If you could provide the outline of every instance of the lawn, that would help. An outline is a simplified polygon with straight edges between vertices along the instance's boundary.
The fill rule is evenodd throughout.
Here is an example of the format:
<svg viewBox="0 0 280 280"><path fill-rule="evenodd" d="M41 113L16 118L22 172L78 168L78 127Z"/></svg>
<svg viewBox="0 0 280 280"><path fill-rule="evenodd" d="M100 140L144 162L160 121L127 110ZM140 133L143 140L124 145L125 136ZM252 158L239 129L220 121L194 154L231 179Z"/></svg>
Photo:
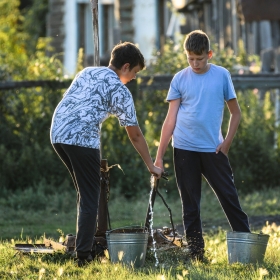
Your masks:
<svg viewBox="0 0 280 280"><path fill-rule="evenodd" d="M70 186L68 193L58 193L48 196L39 192L27 190L20 194L21 199L15 199L14 195L0 198L0 238L3 240L14 238L38 238L44 234L48 237L57 238L61 235L61 231L66 234L71 233L75 233L76 213L76 195ZM128 199L118 195L113 195L108 204L112 229L130 225L144 225L149 201L149 189L146 194L141 197ZM280 188L276 188L257 192L246 195L240 195L240 201L243 208L250 218L261 221L265 225L265 216L275 216L280 214L279 192ZM204 185L202 191L201 212L204 229L205 231L221 229L226 231L230 229L224 214L215 196L209 187ZM170 226L169 212L159 196L156 196L154 207L154 227ZM181 205L179 197L175 198L170 198L164 189L159 189L171 210L174 224L182 225L181 214ZM255 228L252 224L252 230L259 231L259 227ZM38 204L45 206L36 208ZM42 201L43 197L46 201Z"/></svg>
<svg viewBox="0 0 280 280"><path fill-rule="evenodd" d="M48 203L41 209L34 210L30 203L23 203L26 196L23 192L20 205L11 202L17 198L13 197L0 198L0 279L121 279L154 279L158 280L179 279L279 279L280 271L280 227L271 221L271 217L276 217L280 213L279 188L262 191L240 197L241 204L249 216L260 222L257 226L251 225L253 232L262 232L270 235L264 262L259 264L229 264L227 257L226 231L230 230L224 215L216 198L208 186L203 186L202 215L206 245L208 263L186 262L186 256L181 248L171 249L165 251L157 250L159 265L155 267L155 258L153 252L149 249L147 253L145 265L141 268L136 268L119 264L111 264L107 257L100 258L84 268L76 267L74 261L69 255L60 253L48 254L28 254L16 253L13 248L15 243L41 243L44 235L57 241L59 237L68 233L75 233L75 193L56 194L55 197L46 197ZM109 203L109 208L112 228L134 225L144 225L148 205L149 193L142 197L128 200L122 197L113 196ZM154 208L154 228L161 228L165 226L170 226L169 213L160 198L156 197ZM174 224L181 225L181 205L178 198L170 198L163 188L161 191L170 209L171 207ZM38 197L37 202L44 204L43 198ZM266 222L265 217L270 217L270 222ZM34 193L35 198L41 193ZM60 199L59 195L63 195L64 200ZM29 191L29 196L33 193ZM29 204L31 209L27 209Z"/></svg>

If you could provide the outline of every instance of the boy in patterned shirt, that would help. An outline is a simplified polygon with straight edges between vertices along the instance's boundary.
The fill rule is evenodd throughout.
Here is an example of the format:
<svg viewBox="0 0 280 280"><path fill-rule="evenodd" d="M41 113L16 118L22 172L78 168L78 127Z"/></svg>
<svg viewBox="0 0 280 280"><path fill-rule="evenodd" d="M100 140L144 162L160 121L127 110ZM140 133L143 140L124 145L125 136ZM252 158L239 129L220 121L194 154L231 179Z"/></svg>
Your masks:
<svg viewBox="0 0 280 280"><path fill-rule="evenodd" d="M50 136L51 142L55 151L69 170L77 192L77 213L76 246L75 251L79 267L92 259L92 248L95 233L100 191L100 131L102 123L111 115L117 116L120 126L124 126L131 142L144 161L150 173L158 178L161 176L162 170L154 165L145 139L138 124L132 95L125 84L135 78L137 73L145 67L144 57L138 48L133 43L125 42L115 46L111 53L111 58L108 67L88 67L78 73L56 108L53 115Z"/></svg>

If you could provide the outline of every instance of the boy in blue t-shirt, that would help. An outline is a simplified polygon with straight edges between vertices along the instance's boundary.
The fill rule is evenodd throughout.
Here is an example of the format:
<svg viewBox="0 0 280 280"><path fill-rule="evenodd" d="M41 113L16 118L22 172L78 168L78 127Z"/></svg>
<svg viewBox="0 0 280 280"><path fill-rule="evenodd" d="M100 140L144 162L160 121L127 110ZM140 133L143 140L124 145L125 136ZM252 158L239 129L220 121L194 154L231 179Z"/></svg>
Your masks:
<svg viewBox="0 0 280 280"><path fill-rule="evenodd" d="M225 213L233 231L250 232L248 218L241 208L233 178L232 170L227 155L241 118L241 112L229 72L225 68L208 63L213 54L210 48L210 42L208 36L200 30L195 30L187 35L184 44L188 62L190 66L180 71L173 77L167 97L169 104L169 109L162 128L160 143L157 153L155 165L163 169L163 157L172 136L172 144L174 148L174 164L178 188L182 202L183 222L191 259L202 260L204 255L204 244L200 214L201 187L202 175L213 189ZM230 113L230 119L226 138L222 136L221 129L225 101Z"/></svg>

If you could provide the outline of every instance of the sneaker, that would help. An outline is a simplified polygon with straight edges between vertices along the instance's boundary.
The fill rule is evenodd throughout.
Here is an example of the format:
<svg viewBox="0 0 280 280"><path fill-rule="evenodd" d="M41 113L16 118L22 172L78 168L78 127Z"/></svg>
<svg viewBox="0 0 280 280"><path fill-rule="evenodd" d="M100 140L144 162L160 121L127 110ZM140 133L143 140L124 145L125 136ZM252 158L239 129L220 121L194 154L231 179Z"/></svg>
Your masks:
<svg viewBox="0 0 280 280"><path fill-rule="evenodd" d="M194 253L190 254L190 259L194 261L202 262L204 258L204 254L202 253Z"/></svg>
<svg viewBox="0 0 280 280"><path fill-rule="evenodd" d="M86 258L78 258L76 259L77 265L78 267L82 267L88 264L93 261L93 257L90 255Z"/></svg>
<svg viewBox="0 0 280 280"><path fill-rule="evenodd" d="M206 252L203 249L198 251L193 251L189 250L187 254L187 261L194 261L206 263L208 262L207 259L204 254Z"/></svg>

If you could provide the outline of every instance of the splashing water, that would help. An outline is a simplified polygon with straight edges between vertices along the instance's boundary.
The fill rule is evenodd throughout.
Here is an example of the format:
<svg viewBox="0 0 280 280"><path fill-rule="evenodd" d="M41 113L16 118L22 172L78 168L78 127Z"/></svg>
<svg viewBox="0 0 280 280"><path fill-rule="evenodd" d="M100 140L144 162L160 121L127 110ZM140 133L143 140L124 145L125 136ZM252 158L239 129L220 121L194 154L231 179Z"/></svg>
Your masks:
<svg viewBox="0 0 280 280"><path fill-rule="evenodd" d="M159 264L159 261L157 256L156 247L156 242L154 238L153 229L153 215L152 198L153 190L155 186L155 183L157 179L153 176L151 176L151 185L152 187L150 192L149 203L150 213L149 211L150 216L149 225L150 230L150 234L152 238L152 249L151 249L154 253L155 260L156 260L155 264L156 268Z"/></svg>

